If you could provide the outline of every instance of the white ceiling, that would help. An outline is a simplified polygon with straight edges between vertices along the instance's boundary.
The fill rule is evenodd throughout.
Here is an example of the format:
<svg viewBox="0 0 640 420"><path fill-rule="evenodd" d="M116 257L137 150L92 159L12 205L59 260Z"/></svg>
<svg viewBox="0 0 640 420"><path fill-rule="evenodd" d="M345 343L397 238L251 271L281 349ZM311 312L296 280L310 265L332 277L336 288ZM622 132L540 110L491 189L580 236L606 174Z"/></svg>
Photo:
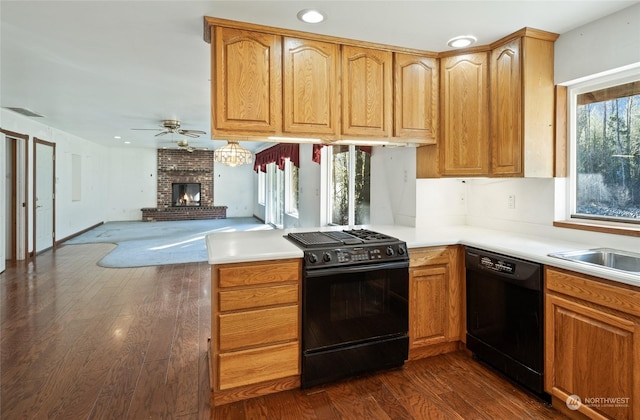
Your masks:
<svg viewBox="0 0 640 420"><path fill-rule="evenodd" d="M62 1L0 0L0 106L26 108L44 116L35 120L83 138L103 144L122 146L123 141L130 141L132 147L158 147L171 145L171 134L154 138L155 131L136 131L131 128L159 128L162 119L179 119L183 128L210 132L209 45L203 41L203 15L438 52L447 50L446 41L456 35L471 34L477 36L479 45L487 44L527 26L561 34L629 6L638 1L589 0L585 1L364 1L196 1L185 0L163 1ZM329 16L325 22L315 25L303 24L296 19L297 11L310 7L320 8ZM208 133L196 140L188 139L191 145L212 147Z"/></svg>

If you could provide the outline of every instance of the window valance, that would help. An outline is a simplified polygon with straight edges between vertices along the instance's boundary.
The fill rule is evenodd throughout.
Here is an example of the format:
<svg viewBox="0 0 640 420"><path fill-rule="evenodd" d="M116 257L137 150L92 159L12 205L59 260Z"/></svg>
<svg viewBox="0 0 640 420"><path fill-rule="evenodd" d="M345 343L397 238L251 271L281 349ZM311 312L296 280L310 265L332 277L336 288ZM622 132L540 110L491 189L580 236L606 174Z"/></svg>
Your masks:
<svg viewBox="0 0 640 420"><path fill-rule="evenodd" d="M289 159L294 166L299 167L299 144L291 143L281 143L255 154L254 171L266 172L266 166L270 163L275 163L280 170L284 170L286 159Z"/></svg>

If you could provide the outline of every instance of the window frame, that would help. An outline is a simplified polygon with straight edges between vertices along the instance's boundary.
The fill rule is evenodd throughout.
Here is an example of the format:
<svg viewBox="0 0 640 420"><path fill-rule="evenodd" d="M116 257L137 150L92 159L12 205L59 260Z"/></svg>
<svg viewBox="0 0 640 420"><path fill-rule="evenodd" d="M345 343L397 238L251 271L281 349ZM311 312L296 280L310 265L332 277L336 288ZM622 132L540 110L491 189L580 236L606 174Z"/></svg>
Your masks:
<svg viewBox="0 0 640 420"><path fill-rule="evenodd" d="M333 222L333 202L332 197L333 189L332 185L333 165L333 152L332 145L323 149L322 154L323 170L324 174L323 179L323 193L325 200L323 208L324 212L323 218L326 225L331 226L342 226ZM348 164L347 169L349 182L348 189L348 203L347 226L351 226L355 225L356 214L355 189L356 161L357 145L348 145ZM370 159L368 164L371 165Z"/></svg>
<svg viewBox="0 0 640 420"><path fill-rule="evenodd" d="M637 222L613 219L605 219L601 216L595 215L591 219L588 215L576 214L577 162L577 97L581 94L628 83L640 80L640 63L611 71L598 74L591 77L583 78L567 84L567 102L566 106L567 114L567 179L564 215L565 221L555 221L554 226L633 236L640 236L640 226Z"/></svg>

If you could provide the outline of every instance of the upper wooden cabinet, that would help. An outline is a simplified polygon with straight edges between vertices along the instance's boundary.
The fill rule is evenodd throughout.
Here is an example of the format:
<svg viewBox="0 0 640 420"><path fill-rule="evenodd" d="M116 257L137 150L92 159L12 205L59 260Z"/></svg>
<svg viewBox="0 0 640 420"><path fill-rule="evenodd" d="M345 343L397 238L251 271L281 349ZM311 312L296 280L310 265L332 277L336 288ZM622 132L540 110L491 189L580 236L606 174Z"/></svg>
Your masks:
<svg viewBox="0 0 640 420"><path fill-rule="evenodd" d="M436 144L438 129L438 86L439 78L438 59L411 54L395 53L394 58L394 136L400 138L422 139L424 144Z"/></svg>
<svg viewBox="0 0 640 420"><path fill-rule="evenodd" d="M284 37L283 76L284 108L283 112L284 120L283 131L287 133L308 134L326 134L337 135L339 128L338 92L339 45L305 39Z"/></svg>
<svg viewBox="0 0 640 420"><path fill-rule="evenodd" d="M553 73L554 42L558 35L527 29L522 36L507 41L494 47L491 52L491 129L491 176L502 176L554 177L554 141L555 99Z"/></svg>
<svg viewBox="0 0 640 420"><path fill-rule="evenodd" d="M237 138L262 141L273 136L288 138L295 142L297 138L316 138L329 142L342 139L381 139L430 144L436 142L438 122L438 68L436 54L340 38L213 18L205 17L205 40L211 43L212 61L212 138Z"/></svg>
<svg viewBox="0 0 640 420"><path fill-rule="evenodd" d="M393 56L391 52L353 46L343 45L342 50L342 134L349 136L366 136L370 138L379 138L390 137L392 133L392 64Z"/></svg>
<svg viewBox="0 0 640 420"><path fill-rule="evenodd" d="M488 53L483 52L446 57L441 59L441 95L442 139L439 146L440 171L441 175L452 176L487 175L489 171L489 68Z"/></svg>
<svg viewBox="0 0 640 420"><path fill-rule="evenodd" d="M442 138L437 147L420 148L417 154L417 177L455 176L530 177L554 177L555 159L555 96L553 74L554 43L558 36L552 33L525 28L487 47L487 50L470 54L450 55L441 58L441 126Z"/></svg>
<svg viewBox="0 0 640 420"><path fill-rule="evenodd" d="M216 26L212 47L212 84L212 128L214 133L251 134L256 132L267 133L277 133L281 126L281 39L275 35Z"/></svg>

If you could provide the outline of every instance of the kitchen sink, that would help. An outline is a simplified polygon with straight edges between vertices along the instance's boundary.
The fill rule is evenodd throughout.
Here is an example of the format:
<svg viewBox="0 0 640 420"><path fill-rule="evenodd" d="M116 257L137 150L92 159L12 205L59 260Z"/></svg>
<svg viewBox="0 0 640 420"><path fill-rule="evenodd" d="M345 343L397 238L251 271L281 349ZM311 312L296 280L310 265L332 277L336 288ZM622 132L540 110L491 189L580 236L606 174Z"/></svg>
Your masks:
<svg viewBox="0 0 640 420"><path fill-rule="evenodd" d="M640 275L640 253L636 253L606 248L597 248L593 249L553 253L552 252L549 256L586 264L594 265Z"/></svg>

